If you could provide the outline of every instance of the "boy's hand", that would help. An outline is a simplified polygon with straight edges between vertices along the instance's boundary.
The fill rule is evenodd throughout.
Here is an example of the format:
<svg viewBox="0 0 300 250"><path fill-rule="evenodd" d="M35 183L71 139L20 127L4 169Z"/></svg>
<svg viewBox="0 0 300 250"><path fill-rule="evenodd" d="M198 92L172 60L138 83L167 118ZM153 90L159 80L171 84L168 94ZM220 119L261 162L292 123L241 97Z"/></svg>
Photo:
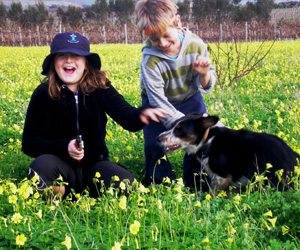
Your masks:
<svg viewBox="0 0 300 250"><path fill-rule="evenodd" d="M76 139L74 139L70 141L68 145L68 150L70 157L78 161L80 161L84 156L84 150L82 149L83 150L78 150L76 144Z"/></svg>
<svg viewBox="0 0 300 250"><path fill-rule="evenodd" d="M197 71L200 76L200 82L203 88L206 88L209 82L210 78L209 69L211 64L211 60L208 58L202 56L198 56L196 60L193 65L193 68Z"/></svg>
<svg viewBox="0 0 300 250"><path fill-rule="evenodd" d="M209 68L211 64L211 60L208 58L202 56L198 56L196 60L193 65L193 68L197 71L199 75L203 76L207 75L208 71L209 73Z"/></svg>

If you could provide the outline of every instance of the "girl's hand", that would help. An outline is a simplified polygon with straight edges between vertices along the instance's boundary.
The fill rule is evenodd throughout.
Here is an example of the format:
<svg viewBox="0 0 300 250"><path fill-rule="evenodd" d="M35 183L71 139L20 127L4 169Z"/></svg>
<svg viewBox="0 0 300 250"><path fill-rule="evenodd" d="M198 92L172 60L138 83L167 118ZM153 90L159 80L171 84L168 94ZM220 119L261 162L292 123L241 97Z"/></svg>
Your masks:
<svg viewBox="0 0 300 250"><path fill-rule="evenodd" d="M147 125L149 124L149 119L153 120L154 121L159 122L159 121L158 117L165 118L167 117L165 115L169 114L169 113L159 108L150 108L143 110L143 111L140 116L140 120Z"/></svg>
<svg viewBox="0 0 300 250"><path fill-rule="evenodd" d="M198 56L196 60L193 65L193 68L197 71L199 75L207 75L208 71L209 73L209 68L211 64L211 60L209 58L201 56Z"/></svg>
<svg viewBox="0 0 300 250"><path fill-rule="evenodd" d="M84 149L83 149L79 151L77 148L76 143L76 139L74 139L70 141L68 145L68 152L71 158L76 159L74 160L80 161L84 156Z"/></svg>

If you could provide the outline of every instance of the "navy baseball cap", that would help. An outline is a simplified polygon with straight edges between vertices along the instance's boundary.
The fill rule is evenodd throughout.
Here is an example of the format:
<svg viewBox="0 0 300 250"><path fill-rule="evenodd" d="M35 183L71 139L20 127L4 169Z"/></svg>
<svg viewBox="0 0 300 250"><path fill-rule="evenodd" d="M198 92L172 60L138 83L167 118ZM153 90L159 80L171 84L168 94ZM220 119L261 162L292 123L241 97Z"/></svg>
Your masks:
<svg viewBox="0 0 300 250"><path fill-rule="evenodd" d="M61 33L55 35L50 46L50 53L45 59L42 66L43 72L40 74L47 75L49 71L51 62L57 53L66 53L70 52L81 56L85 56L89 62L95 69L100 70L101 68L101 61L99 55L95 53L90 53L90 44L87 38L77 33L69 32Z"/></svg>

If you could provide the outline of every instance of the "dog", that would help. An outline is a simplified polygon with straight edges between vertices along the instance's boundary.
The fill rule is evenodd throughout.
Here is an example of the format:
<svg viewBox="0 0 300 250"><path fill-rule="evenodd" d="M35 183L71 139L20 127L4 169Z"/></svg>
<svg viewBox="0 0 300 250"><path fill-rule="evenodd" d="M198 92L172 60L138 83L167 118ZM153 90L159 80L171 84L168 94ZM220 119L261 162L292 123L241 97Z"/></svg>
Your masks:
<svg viewBox="0 0 300 250"><path fill-rule="evenodd" d="M283 140L276 136L270 134L253 132L245 129L235 130L225 127L219 120L218 116L211 116L205 113L191 113L179 119L171 129L160 134L157 139L159 143L164 149L166 153L171 153L181 149L185 150L187 154L195 156L210 179L210 190L228 190L229 186L233 186L243 188L256 176L263 174L274 188L285 184L279 180L277 171L283 170L281 177L284 181L289 177L299 163L300 156L289 147Z"/></svg>

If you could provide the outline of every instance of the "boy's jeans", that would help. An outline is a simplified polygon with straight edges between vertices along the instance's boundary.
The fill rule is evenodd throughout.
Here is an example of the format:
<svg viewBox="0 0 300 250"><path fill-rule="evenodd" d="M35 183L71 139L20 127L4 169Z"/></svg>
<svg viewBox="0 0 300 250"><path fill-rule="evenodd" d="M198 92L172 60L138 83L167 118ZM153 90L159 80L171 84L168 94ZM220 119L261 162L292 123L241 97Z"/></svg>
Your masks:
<svg viewBox="0 0 300 250"><path fill-rule="evenodd" d="M144 136L145 166L146 170L146 177L145 184L149 185L153 182L157 183L157 184L161 183L164 177L168 177L172 180L176 179L175 178L175 174L172 169L172 166L168 160L161 159L164 155L166 155L161 147L157 142L157 136L161 133L167 130L162 123L151 121L149 125L145 126L143 130ZM200 90L193 96L181 103L174 105L175 108L185 114L185 115L192 112L206 112L206 110ZM194 181L195 179L194 173L198 173L201 167L197 160L193 157L185 154L183 165L183 171L185 182L186 187L194 187L195 185ZM146 95L142 93L142 104L150 104ZM160 158L160 164L157 162Z"/></svg>

